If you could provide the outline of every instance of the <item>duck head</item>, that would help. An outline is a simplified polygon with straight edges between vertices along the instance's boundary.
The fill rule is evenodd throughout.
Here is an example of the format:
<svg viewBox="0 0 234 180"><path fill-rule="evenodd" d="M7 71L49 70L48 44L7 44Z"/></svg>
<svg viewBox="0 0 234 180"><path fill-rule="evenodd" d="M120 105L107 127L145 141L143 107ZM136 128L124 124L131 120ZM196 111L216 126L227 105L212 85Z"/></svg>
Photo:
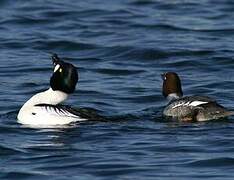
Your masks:
<svg viewBox="0 0 234 180"><path fill-rule="evenodd" d="M182 97L183 95L181 84L181 82L179 76L174 72L167 72L161 75L163 82L162 92L164 97L165 97L169 100L176 99Z"/></svg>
<svg viewBox="0 0 234 180"><path fill-rule="evenodd" d="M60 59L57 55L58 54L53 54L51 58L54 66L54 70L53 74L50 79L50 84L51 88L55 91L57 90L69 94L73 93L75 90L76 85L78 81L78 73L76 67L70 63L65 62Z"/></svg>

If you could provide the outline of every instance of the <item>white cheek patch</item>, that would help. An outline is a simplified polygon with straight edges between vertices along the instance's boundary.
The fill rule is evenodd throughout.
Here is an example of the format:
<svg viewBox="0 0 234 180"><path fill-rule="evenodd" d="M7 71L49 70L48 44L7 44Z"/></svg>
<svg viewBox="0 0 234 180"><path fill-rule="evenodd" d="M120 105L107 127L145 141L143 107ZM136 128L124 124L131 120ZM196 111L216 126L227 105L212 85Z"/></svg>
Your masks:
<svg viewBox="0 0 234 180"><path fill-rule="evenodd" d="M193 101L191 102L183 102L176 105L172 107L172 109L176 108L180 106L195 106L193 107L198 106L202 104L206 104L209 102L201 101Z"/></svg>
<svg viewBox="0 0 234 180"><path fill-rule="evenodd" d="M57 64L54 69L54 73L55 72L61 67L59 66L61 65Z"/></svg>

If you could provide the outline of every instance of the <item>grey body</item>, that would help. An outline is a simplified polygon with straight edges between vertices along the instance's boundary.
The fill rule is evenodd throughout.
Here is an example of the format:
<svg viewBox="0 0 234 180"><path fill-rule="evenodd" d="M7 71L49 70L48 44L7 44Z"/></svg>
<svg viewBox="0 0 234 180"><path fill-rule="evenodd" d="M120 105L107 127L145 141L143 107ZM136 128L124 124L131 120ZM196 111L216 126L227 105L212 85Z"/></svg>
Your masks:
<svg viewBox="0 0 234 180"><path fill-rule="evenodd" d="M187 97L182 97L171 101L166 107L163 112L164 116L184 121L205 121L217 119L225 117L230 115L234 113L233 112L227 111L224 107L220 105L214 100L208 97L204 96L185 96Z"/></svg>

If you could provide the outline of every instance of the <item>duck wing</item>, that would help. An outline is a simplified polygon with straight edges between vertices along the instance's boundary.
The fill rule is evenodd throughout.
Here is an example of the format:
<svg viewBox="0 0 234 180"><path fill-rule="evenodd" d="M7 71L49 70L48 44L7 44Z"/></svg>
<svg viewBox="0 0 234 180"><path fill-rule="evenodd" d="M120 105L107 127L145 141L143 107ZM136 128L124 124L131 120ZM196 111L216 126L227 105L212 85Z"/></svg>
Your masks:
<svg viewBox="0 0 234 180"><path fill-rule="evenodd" d="M231 115L232 115L232 113L222 106L218 104L215 100L210 98L211 97L203 96L198 96L194 95L196 96L186 96L176 100L170 102L166 108L165 107L164 114L167 116L175 117L176 118L182 120L184 119L186 122L186 120L193 121L191 120L199 121L203 121L225 117Z"/></svg>
<svg viewBox="0 0 234 180"><path fill-rule="evenodd" d="M51 114L62 116L76 117L80 117L80 114L74 110L69 106L62 105L58 105L44 104L37 104L34 106L38 107L42 108L42 109Z"/></svg>
<svg viewBox="0 0 234 180"><path fill-rule="evenodd" d="M79 118L91 120L104 120L104 117L98 115L97 111L91 108L72 108L71 106L58 104L59 105L43 104L38 104L34 106L40 107L47 111L49 113L50 113L62 116L66 116L75 118Z"/></svg>

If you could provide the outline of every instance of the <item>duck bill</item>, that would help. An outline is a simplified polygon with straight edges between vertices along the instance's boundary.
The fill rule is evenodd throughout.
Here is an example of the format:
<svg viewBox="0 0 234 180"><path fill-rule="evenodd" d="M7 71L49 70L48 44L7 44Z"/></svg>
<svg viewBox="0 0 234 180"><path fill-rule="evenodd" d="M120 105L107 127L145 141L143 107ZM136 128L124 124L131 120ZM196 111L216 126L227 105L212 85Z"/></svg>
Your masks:
<svg viewBox="0 0 234 180"><path fill-rule="evenodd" d="M165 74L164 73L162 74L161 75L162 80L165 80Z"/></svg>
<svg viewBox="0 0 234 180"><path fill-rule="evenodd" d="M57 54L53 54L51 57L53 65L55 66L59 64L61 61Z"/></svg>
<svg viewBox="0 0 234 180"><path fill-rule="evenodd" d="M51 58L52 60L52 62L54 66L54 72L55 72L60 68L61 64L62 61L60 59L57 54L52 54Z"/></svg>

